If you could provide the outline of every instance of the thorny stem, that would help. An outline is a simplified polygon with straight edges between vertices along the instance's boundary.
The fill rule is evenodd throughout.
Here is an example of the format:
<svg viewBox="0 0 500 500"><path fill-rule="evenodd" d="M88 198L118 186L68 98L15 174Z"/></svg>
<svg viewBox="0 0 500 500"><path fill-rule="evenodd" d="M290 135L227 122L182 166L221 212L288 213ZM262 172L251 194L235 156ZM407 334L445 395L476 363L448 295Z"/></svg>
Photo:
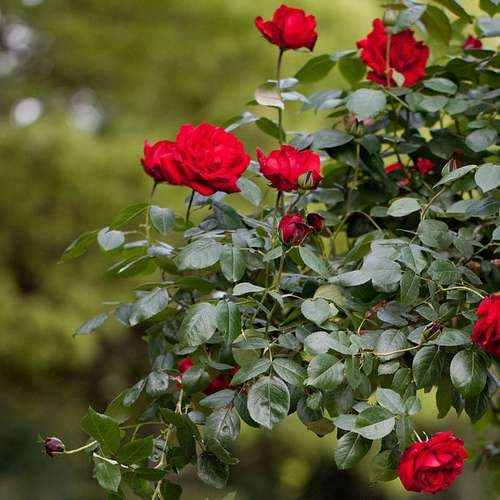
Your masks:
<svg viewBox="0 0 500 500"><path fill-rule="evenodd" d="M192 206L192 205L194 198L195 192L196 191L192 190L188 203L187 209L186 212L186 216L185 221L187 226L189 223L190 214Z"/></svg>

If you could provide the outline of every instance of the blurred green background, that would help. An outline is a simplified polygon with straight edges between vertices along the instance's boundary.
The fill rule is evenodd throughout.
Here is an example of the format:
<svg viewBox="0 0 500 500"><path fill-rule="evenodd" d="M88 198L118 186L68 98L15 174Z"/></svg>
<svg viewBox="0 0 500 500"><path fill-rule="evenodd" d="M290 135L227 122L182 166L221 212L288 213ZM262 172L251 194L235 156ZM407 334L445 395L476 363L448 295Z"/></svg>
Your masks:
<svg viewBox="0 0 500 500"><path fill-rule="evenodd" d="M57 260L68 243L83 231L105 226L120 208L146 200L151 185L138 164L144 139L173 138L180 123L206 121L220 124L244 110L256 86L274 75L276 50L257 33L252 20L259 14L268 19L280 2L273 0L2 0L0 8L0 145L2 193L0 200L0 305L2 331L0 335L0 498L11 500L85 500L105 498L92 479L90 466L83 457L51 460L41 454L36 434L60 436L72 448L85 439L77 426L89 403L100 411L116 393L135 382L145 370L146 350L138 335L115 326L95 335L72 340L71 333L80 323L99 312L102 300L126 298L125 283L104 276L108 262L96 249L83 259L59 265ZM371 485L365 460L353 472L336 472L332 461L334 437L316 438L292 417L274 433L245 429L239 446L242 463L233 473L229 490L238 490L242 499L367 499L412 498L396 482ZM315 55L353 48L355 41L370 31L371 20L382 13L379 0L295 0L292 4L317 15L319 36ZM492 498L493 492L488 476L468 466L463 479L436 499ZM221 499L222 493L204 489L190 471L181 479L188 499ZM180 188L161 187L155 202L181 210L185 192ZM461 425L454 417L438 422L429 404L419 424L429 432ZM271 145L269 139L252 126L237 132L251 154L258 143L265 148ZM288 130L325 126L324 118L298 114L285 117ZM287 53L282 76L291 76L311 56L305 53ZM335 88L346 84L335 70L317 88ZM475 11L476 0L469 0L462 5ZM466 426L460 434L470 438Z"/></svg>

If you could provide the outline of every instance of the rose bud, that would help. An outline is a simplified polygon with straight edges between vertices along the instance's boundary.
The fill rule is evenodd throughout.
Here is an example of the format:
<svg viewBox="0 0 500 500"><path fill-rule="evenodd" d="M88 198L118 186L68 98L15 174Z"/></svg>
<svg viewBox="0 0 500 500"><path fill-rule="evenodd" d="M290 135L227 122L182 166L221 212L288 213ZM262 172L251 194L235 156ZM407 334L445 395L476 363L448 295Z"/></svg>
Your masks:
<svg viewBox="0 0 500 500"><path fill-rule="evenodd" d="M484 298L481 302L475 312L479 318L475 323L473 329L473 333L471 337L472 341L491 355L495 357L500 357L500 293Z"/></svg>
<svg viewBox="0 0 500 500"><path fill-rule="evenodd" d="M313 228L316 232L320 233L324 230L325 226L325 221L324 217L317 213L310 213L309 215L308 213L306 220L307 220L307 224Z"/></svg>
<svg viewBox="0 0 500 500"><path fill-rule="evenodd" d="M392 173L403 168L402 164L398 162L394 162L394 163L388 165L384 167L384 171L388 174Z"/></svg>
<svg viewBox="0 0 500 500"><path fill-rule="evenodd" d="M381 19L374 19L373 24L373 30L363 39L358 41L357 45L361 50L361 60L372 69L368 73L367 78L384 86L397 86L396 82L392 77L392 72L396 71L404 77L403 86L408 87L418 82L425 74L425 69L430 50L422 41L416 41L412 30L408 29L392 34L389 51L389 76L387 72L386 56L388 41L388 35L384 24Z"/></svg>
<svg viewBox="0 0 500 500"><path fill-rule="evenodd" d="M185 372L194 365L193 361L189 356L178 361L177 366L180 372L183 373Z"/></svg>
<svg viewBox="0 0 500 500"><path fill-rule="evenodd" d="M296 191L300 188L305 189L314 189L322 179L320 172L320 159L319 155L309 150L300 151L293 147L286 145L282 145L279 150L272 151L267 157L262 150L257 149L257 157L260 167L260 171L270 182L272 186L281 191Z"/></svg>
<svg viewBox="0 0 500 500"><path fill-rule="evenodd" d="M462 441L451 432L438 432L427 441L417 442L408 447L401 455L398 468L399 478L405 489L409 491L435 493L450 486L463 469L463 463L468 454L463 445Z"/></svg>
<svg viewBox="0 0 500 500"><path fill-rule="evenodd" d="M434 163L430 160L425 158L418 158L416 164L416 166L418 170L422 175L425 175L433 171L434 166Z"/></svg>
<svg viewBox="0 0 500 500"><path fill-rule="evenodd" d="M464 50L465 49L481 49L483 46L482 41L472 35L468 35L468 36L463 45Z"/></svg>
<svg viewBox="0 0 500 500"><path fill-rule="evenodd" d="M240 192L237 181L250 163L250 157L246 154L242 145L234 135L209 123L202 123L198 127L188 124L182 126L177 134L175 146L160 158L162 173L166 182L170 184L186 186L205 196L209 196L218 191L229 193Z"/></svg>
<svg viewBox="0 0 500 500"><path fill-rule="evenodd" d="M316 18L312 15L307 15L302 9L292 8L282 4L274 13L272 20L264 21L261 16L257 17L255 21L256 27L269 42L280 47L281 50L306 48L313 51L317 39L316 26Z"/></svg>
<svg viewBox="0 0 500 500"><path fill-rule="evenodd" d="M63 442L59 438L55 437L49 437L44 440L44 450L47 455L51 457L58 454L63 454L65 451L65 446Z"/></svg>
<svg viewBox="0 0 500 500"><path fill-rule="evenodd" d="M220 374L210 380L207 386L203 391L204 394L209 395L222 390L230 387L229 381L224 375Z"/></svg>
<svg viewBox="0 0 500 500"><path fill-rule="evenodd" d="M175 149L175 143L170 141L159 141L152 145L151 146L146 139L144 143L144 155L141 161L144 171L154 179L156 183L164 182L166 181L161 164L161 160L162 156L172 153Z"/></svg>
<svg viewBox="0 0 500 500"><path fill-rule="evenodd" d="M309 227L303 217L299 214L287 214L281 218L278 227L278 229L281 241L286 245L300 245L306 237L310 235L313 231L311 227Z"/></svg>

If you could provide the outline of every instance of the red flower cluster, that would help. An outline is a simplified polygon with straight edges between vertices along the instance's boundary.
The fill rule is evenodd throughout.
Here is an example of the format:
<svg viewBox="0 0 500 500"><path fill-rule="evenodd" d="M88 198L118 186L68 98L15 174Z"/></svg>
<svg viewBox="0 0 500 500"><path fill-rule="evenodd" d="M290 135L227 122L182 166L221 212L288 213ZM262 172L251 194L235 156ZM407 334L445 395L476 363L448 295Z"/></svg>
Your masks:
<svg viewBox="0 0 500 500"><path fill-rule="evenodd" d="M308 15L302 9L292 8L282 4L274 13L272 20L264 21L261 16L256 18L255 23L258 29L269 42L280 47L281 50L306 48L313 51L318 35L315 30L316 28L316 20L314 16Z"/></svg>
<svg viewBox="0 0 500 500"><path fill-rule="evenodd" d="M476 314L479 318L474 325L472 337L472 341L478 345L488 353L496 357L500 357L500 294L495 294L482 300L479 306L476 310Z"/></svg>
<svg viewBox="0 0 500 500"><path fill-rule="evenodd" d="M424 158L418 158L415 164L417 169L422 175L426 175L433 172L435 165L431 160ZM402 170L403 168L402 164L398 162L394 162L384 167L384 171L388 174ZM407 176L397 182L401 185L408 185L410 182L410 178Z"/></svg>
<svg viewBox="0 0 500 500"><path fill-rule="evenodd" d="M427 441L414 443L405 450L401 456L398 468L399 477L405 489L409 491L435 493L450 486L463 469L463 463L468 454L463 445L462 441L451 432L438 432Z"/></svg>
<svg viewBox="0 0 500 500"><path fill-rule="evenodd" d="M144 156L141 161L146 173L155 179L156 183L163 182L190 187L203 195L207 196L219 191L230 193L241 191L236 183L250 162L250 157L246 154L242 145L231 133L208 123L203 123L197 127L188 124L181 127L177 135L175 143L170 141L160 141L152 145L145 141Z"/></svg>
<svg viewBox="0 0 500 500"><path fill-rule="evenodd" d="M300 151L293 147L288 145L282 145L279 150L274 150L266 157L261 149L257 148L257 157L260 167L260 171L270 182L272 186L281 191L294 191L301 188L306 189L312 189L316 188L322 178L320 171L320 160L319 155L309 150Z"/></svg>
<svg viewBox="0 0 500 500"><path fill-rule="evenodd" d="M468 36L463 45L464 50L465 49L481 49L483 46L482 41L472 35L468 35Z"/></svg>
<svg viewBox="0 0 500 500"><path fill-rule="evenodd" d="M307 214L307 220L301 214L287 214L282 217L278 225L278 231L282 242L288 246L294 245L298 246L309 236L315 232L322 232L325 226L325 219L319 214L315 213Z"/></svg>
<svg viewBox="0 0 500 500"><path fill-rule="evenodd" d="M221 374L216 375L215 377L211 379L206 387L203 391L204 394L209 395L224 389L231 388L230 381L235 374L239 371L240 367L237 364L233 369L229 371L227 375ZM187 357L182 359L178 362L177 366L181 374L185 372L194 365L193 360L189 357ZM178 388L182 387L181 386L181 381L179 376L177 384Z"/></svg>
<svg viewBox="0 0 500 500"><path fill-rule="evenodd" d="M431 160L424 158L418 158L416 163L416 167L421 174L424 175L428 174L428 173L432 172L433 168L434 168L434 164Z"/></svg>
<svg viewBox="0 0 500 500"><path fill-rule="evenodd" d="M406 29L398 33L391 35L389 42L386 28L381 19L374 19L373 24L373 30L363 39L358 41L357 46L361 49L361 60L372 69L366 77L371 80L387 87L387 47L389 43L389 74L390 86L397 86L396 81L392 78L394 70L404 76L404 86L408 87L416 83L424 76L426 63L429 56L429 48L421 41L416 41L412 30Z"/></svg>

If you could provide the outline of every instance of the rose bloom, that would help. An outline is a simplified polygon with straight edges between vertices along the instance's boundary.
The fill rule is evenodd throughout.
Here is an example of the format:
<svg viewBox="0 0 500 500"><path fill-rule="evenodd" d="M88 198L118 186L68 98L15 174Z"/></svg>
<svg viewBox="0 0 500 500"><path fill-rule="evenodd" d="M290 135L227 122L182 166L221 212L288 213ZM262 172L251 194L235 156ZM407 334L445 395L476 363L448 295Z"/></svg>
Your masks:
<svg viewBox="0 0 500 500"><path fill-rule="evenodd" d="M278 229L281 241L286 245L300 245L306 237L312 234L313 230L306 222L304 218L299 214L287 214L281 218L278 227Z"/></svg>
<svg viewBox="0 0 500 500"><path fill-rule="evenodd" d="M319 155L309 150L300 151L293 147L288 145L282 145L279 150L274 150L266 157L261 149L257 149L257 157L260 167L260 171L270 182L272 186L281 191L293 191L302 188L315 189L322 178L320 171L320 159Z"/></svg>
<svg viewBox="0 0 500 500"><path fill-rule="evenodd" d="M465 49L481 49L483 46L482 41L472 35L468 35L468 36L463 45L464 50Z"/></svg>
<svg viewBox="0 0 500 500"><path fill-rule="evenodd" d="M161 164L161 157L167 154L175 152L175 143L170 141L159 141L152 145L151 146L146 139L144 143L144 155L141 161L144 171L154 179L156 183L164 182L166 181Z"/></svg>
<svg viewBox="0 0 500 500"><path fill-rule="evenodd" d="M404 167L398 162L394 162L384 167L384 171L388 174L389 174L402 169Z"/></svg>
<svg viewBox="0 0 500 500"><path fill-rule="evenodd" d="M316 232L320 233L324 230L325 226L325 221L324 217L317 213L309 213L306 218L307 222L307 224L313 228Z"/></svg>
<svg viewBox="0 0 500 500"><path fill-rule="evenodd" d="M476 310L476 314L479 318L475 323L473 328L472 341L478 345L488 353L496 357L500 357L500 293L484 298L481 302L479 306Z"/></svg>
<svg viewBox="0 0 500 500"><path fill-rule="evenodd" d="M403 86L408 87L416 83L424 76L426 63L429 56L429 49L423 42L415 40L412 30L406 29L391 36L389 56L390 78L390 86L397 86L396 82L392 77L393 70L403 75L404 79ZM386 57L388 38L385 27L381 19L374 19L373 24L373 30L363 39L358 41L357 46L361 49L361 60L373 70L368 72L367 78L382 85L387 86L387 70Z"/></svg>
<svg viewBox="0 0 500 500"><path fill-rule="evenodd" d="M416 164L416 166L418 170L422 175L426 175L432 171L434 167L434 163L430 160L425 158L418 158Z"/></svg>
<svg viewBox="0 0 500 500"><path fill-rule="evenodd" d="M282 4L274 13L272 20L264 21L260 16L256 18L255 23L258 29L269 42L280 47L281 50L306 48L313 51L318 36L315 30L316 26L316 18L312 15L307 15L302 9L292 8Z"/></svg>
<svg viewBox="0 0 500 500"><path fill-rule="evenodd" d="M203 195L208 196L218 191L229 193L241 191L236 183L250 162L250 157L246 154L242 145L231 133L208 123L203 123L197 127L188 124L181 127L177 135L175 143L167 141L160 141L151 147L146 141L142 163L146 172L158 182L167 182L174 185L181 185L189 187Z"/></svg>
<svg viewBox="0 0 500 500"><path fill-rule="evenodd" d="M462 441L451 432L438 432L427 441L417 442L408 447L401 455L398 468L399 477L405 489L409 491L435 493L450 486L463 469L463 463L468 454L463 445Z"/></svg>

